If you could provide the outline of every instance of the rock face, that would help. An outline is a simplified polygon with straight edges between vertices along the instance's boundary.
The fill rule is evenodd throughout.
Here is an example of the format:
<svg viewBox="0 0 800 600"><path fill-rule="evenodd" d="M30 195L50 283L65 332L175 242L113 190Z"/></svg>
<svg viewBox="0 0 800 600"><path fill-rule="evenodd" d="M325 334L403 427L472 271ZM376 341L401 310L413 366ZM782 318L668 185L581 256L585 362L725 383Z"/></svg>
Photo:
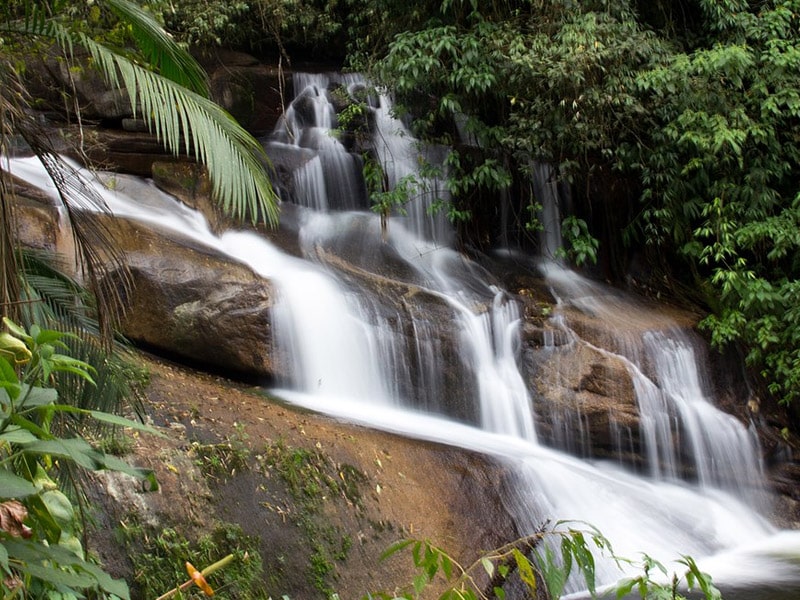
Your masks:
<svg viewBox="0 0 800 600"><path fill-rule="evenodd" d="M109 89L99 71L88 65L88 57L75 48L75 56L78 67L69 61L57 47L53 46L46 52L29 54L25 72L25 83L30 95L38 99L38 108L46 114L61 116L79 109L83 118L89 121L108 120L118 120L132 115L132 108L125 90ZM62 90L70 90L70 95L66 96L62 94Z"/></svg>
<svg viewBox="0 0 800 600"><path fill-rule="evenodd" d="M244 127L258 137L271 132L283 111L283 93L287 86L291 86L291 74L283 71L279 65L268 65L247 54L223 49L209 49L196 57L209 74L211 97L224 108Z"/></svg>
<svg viewBox="0 0 800 600"><path fill-rule="evenodd" d="M271 378L282 370L276 363L271 346L271 326L270 311L275 297L269 282L257 276L247 267L224 258L205 248L181 244L125 220L117 219L110 225L119 250L123 253L132 284L126 293L126 312L121 325L121 332L131 340L174 356L180 356L218 370L265 379ZM116 271L108 275L122 281L122 273Z"/></svg>
<svg viewBox="0 0 800 600"><path fill-rule="evenodd" d="M531 371L531 385L536 395L536 411L537 431L545 443L583 457L610 458L636 465L641 460L638 422L639 416L634 387L630 374L621 359L603 353L581 341L576 340L562 346L530 348L525 351L526 363L534 367Z"/></svg>
<svg viewBox="0 0 800 600"><path fill-rule="evenodd" d="M263 569L260 593L301 599L329 597L318 589L321 582L338 592L342 598L359 598L368 592L389 591L410 586L418 572L413 566L409 550L382 560L380 555L393 543L403 538L430 539L463 565L471 564L484 551L518 537L502 486L511 478L507 465L470 452L354 426L321 415L294 410L236 382L144 356L150 375L145 407L156 428L167 434L167 439L145 434L136 437L126 461L155 471L160 490L143 494L140 482L102 472L97 475L91 498L95 526L90 529L90 546L114 576L127 578L134 600L151 600L156 596L143 594L139 585L148 573L138 573L130 560L137 554L157 553L156 540L165 529L176 528L191 541L214 530L217 522L236 524L257 541ZM292 482L265 459L283 454L301 469L306 464L301 485L319 485L322 491L311 498L293 491ZM238 460L212 467L204 457L235 449ZM324 483L327 479L351 483L347 495L334 492ZM318 565L332 547L337 557L328 559L332 571L320 577ZM129 528L138 527L148 533L121 545ZM424 596L438 597L444 582L439 578ZM248 594L238 590L235 597L248 598ZM211 581L216 588L223 574Z"/></svg>

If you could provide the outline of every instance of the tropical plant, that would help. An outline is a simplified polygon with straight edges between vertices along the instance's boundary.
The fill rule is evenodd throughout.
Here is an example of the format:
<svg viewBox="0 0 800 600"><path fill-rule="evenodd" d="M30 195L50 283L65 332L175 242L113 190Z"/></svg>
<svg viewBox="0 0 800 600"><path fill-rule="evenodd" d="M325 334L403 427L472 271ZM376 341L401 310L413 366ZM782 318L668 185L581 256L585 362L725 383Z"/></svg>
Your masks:
<svg viewBox="0 0 800 600"><path fill-rule="evenodd" d="M424 141L438 141L453 147L447 170L454 202L463 210L491 220L497 202L508 202L524 222L526 213L535 218L539 202L529 184L532 163L552 164L557 179L571 184L574 214L564 226L567 255L579 260L602 259L606 278L627 278L630 260L645 258L649 279L641 289L655 293L679 293L710 313L702 325L715 347L740 346L765 391L789 405L800 391L800 318L793 299L798 292L800 197L796 174L800 166L797 124L800 119L799 0L669 2L605 1L576 3L572 1L478 3L464 0L446 0L426 6L428 18L410 18L406 28L386 27L395 34L369 75L395 97L398 113L413 116L413 132ZM538 230L529 222L522 232Z"/></svg>
<svg viewBox="0 0 800 600"><path fill-rule="evenodd" d="M235 122L231 116L209 99L205 74L197 62L171 39L149 13L127 0L104 0L87 4L53 0L45 2L11 2L0 8L0 80L4 91L0 95L0 155L8 156L20 138L43 162L70 216L81 257L81 265L103 309L113 305L114 290L102 289L100 274L116 254L106 232L92 219L82 219L78 209L83 202L98 204L98 199L58 154L53 140L30 110L35 100L26 94L22 58L32 46L47 40L62 50L62 59L76 68L94 64L110 86L126 91L132 113L145 120L153 133L171 152L191 155L208 168L214 197L225 211L238 218L264 219L273 224L277 221L277 204L266 167L268 163L262 146ZM0 238L3 262L2 300L7 312L16 308L19 300L19 275L23 270L14 235L13 202L14 184L6 168L1 169L0 201L4 218ZM102 39L122 37L128 45L120 47ZM97 33L112 23L116 34ZM107 296L103 291L112 293L112 302L103 302ZM88 58L81 59L77 49L82 49ZM98 311L101 317L110 311Z"/></svg>
<svg viewBox="0 0 800 600"><path fill-rule="evenodd" d="M382 556L386 557L410 549L415 568L420 571L408 589L399 592L367 594L366 600L411 600L430 596L423 592L435 581L444 582L444 590L437 595L438 600L503 600L506 596L505 585L515 578L520 582L528 597L546 600L560 598L568 582L584 587L592 597L615 594L618 599L635 592L644 600L687 600L680 590L699 591L705 600L721 600L721 595L708 574L701 571L691 557L681 557L677 562L684 571L671 573L662 563L646 555L639 561L632 561L615 555L608 539L597 529L585 523L561 521L482 555L470 565L462 566L444 550L427 540L407 539L391 545ZM618 566L631 565L641 571L640 575L622 578L615 584L598 590L596 576L596 553L616 562Z"/></svg>
<svg viewBox="0 0 800 600"><path fill-rule="evenodd" d="M420 139L442 143L453 148L447 160L448 186L456 206L477 215L491 215L499 198L507 198L525 226L520 229L521 237L536 229L538 200L529 184L534 163L551 163L555 179L575 184L581 195L603 195L603 183L615 166L615 150L626 138L636 138L642 105L633 93L636 71L665 50L657 37L638 24L628 2L574 4L556 1L541 3L499 3L441 2L440 19L397 35L371 74L395 96L399 110L414 115L413 130ZM594 259L587 250L597 245L588 227L572 238L579 244L571 250L576 258ZM578 215L567 231L575 231L574 223L589 222L588 216Z"/></svg>
<svg viewBox="0 0 800 600"><path fill-rule="evenodd" d="M28 94L24 59L54 45L72 74L95 66L110 87L125 91L133 113L145 121L158 139L173 153L188 153L208 168L215 199L231 216L277 222L277 204L268 175L263 147L207 97L206 76L195 60L172 40L147 12L127 0L88 2L20 0L0 5L0 155L5 160L0 167L0 259L3 265L0 288L3 311L25 325L7 324L12 330L2 337L13 351L0 361L0 496L3 500L0 557L4 591L19 596L75 597L90 589L120 597L128 595L124 582L115 582L89 561L79 542L80 525L74 520L74 502L80 502L80 489L72 489L76 467L88 469L113 468L141 476L139 471L92 447L83 436L89 425L137 426L131 421L97 409L104 404L115 413L136 390L126 382L141 380L131 363L119 357L120 345L112 345L114 316L127 282L104 277L120 259L109 235L97 219L86 216L80 208L87 203L102 206L92 187L57 151L57 141L32 110L37 100ZM90 293L60 272L57 257L21 248L15 236L15 182L5 159L21 146L37 156L52 179L61 205L69 218L79 254L81 271ZM73 333L63 334L47 327L60 322ZM21 527L26 514L33 531ZM84 136L79 130L77 154ZM82 126L80 110L73 115ZM73 351L81 358L68 358Z"/></svg>
<svg viewBox="0 0 800 600"><path fill-rule="evenodd" d="M54 433L53 424L57 416L79 415L117 426L157 433L134 421L100 411L80 408L59 402L59 393L52 385L55 374L68 374L93 384L93 368L89 364L63 353L69 334L34 326L27 330L4 318L7 331L0 333L0 587L5 598L76 598L89 589L107 597L128 598L127 583L112 578L88 558L80 539L81 526L73 502L58 483L58 476L75 467L91 470L113 469L147 480L151 489L157 488L152 472L131 467L122 461L95 448L82 437L60 437Z"/></svg>

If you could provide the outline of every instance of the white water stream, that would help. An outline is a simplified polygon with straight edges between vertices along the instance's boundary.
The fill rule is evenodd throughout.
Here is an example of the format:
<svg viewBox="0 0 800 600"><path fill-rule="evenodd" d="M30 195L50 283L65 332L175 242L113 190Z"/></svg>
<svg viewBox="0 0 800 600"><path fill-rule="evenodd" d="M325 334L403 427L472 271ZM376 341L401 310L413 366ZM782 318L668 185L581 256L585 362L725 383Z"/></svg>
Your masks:
<svg viewBox="0 0 800 600"><path fill-rule="evenodd" d="M648 476L635 475L616 465L586 461L539 444L534 423L535 403L518 368L520 315L518 305L477 266L441 242L449 237L435 228L414 226L419 215L391 219L386 236L376 215L349 211L329 212L329 189L338 176L321 172L335 165L349 174L353 161L319 157L317 152L297 180L307 207L299 210L298 234L304 258L291 257L256 233L233 231L216 236L202 217L140 179L116 175L113 189L100 189L112 212L175 232L238 260L275 283L280 296L273 318L278 343L293 357L297 375L274 393L295 404L380 429L487 453L514 466L518 480L511 501L522 530L534 531L545 520L571 519L592 524L612 541L617 554L635 559L643 552L667 563L684 554L693 556L727 592L745 589L740 598L756 598L755 590L775 584L782 589L765 598L800 598L800 533L777 530L765 520L764 495L748 491L763 486L757 447L744 425L717 410L705 391L691 344L679 336L668 336L662 331L646 333L633 352L604 348L626 360L636 383L650 465ZM377 268L373 276L384 277L383 268L372 263L389 250L394 261L403 266L408 285L435 300L451 314L455 351L468 378L466 398L476 419L452 417L439 398L449 394L441 374L441 346L429 333L439 325L421 315L408 323L416 342L410 344L401 326L414 312L392 313L336 268L327 249L357 243L357 268ZM306 150L345 154L344 147L320 142L335 117L324 92L325 78L314 77L297 94L313 98L315 123L286 119L292 134L274 142L293 146L312 139ZM610 321L628 318L604 300L608 291L558 266L547 274L556 294L574 307L597 314L608 310ZM671 432L679 421L695 462L699 479L693 483L680 481ZM389 152L395 164L415 164L405 154L416 150L398 124L380 107L384 139L397 139ZM46 189L52 187L38 162L32 159L13 159L8 166L15 175ZM598 573L603 583L611 583L623 575L611 561L600 561ZM658 373L657 384L644 374L642 351Z"/></svg>

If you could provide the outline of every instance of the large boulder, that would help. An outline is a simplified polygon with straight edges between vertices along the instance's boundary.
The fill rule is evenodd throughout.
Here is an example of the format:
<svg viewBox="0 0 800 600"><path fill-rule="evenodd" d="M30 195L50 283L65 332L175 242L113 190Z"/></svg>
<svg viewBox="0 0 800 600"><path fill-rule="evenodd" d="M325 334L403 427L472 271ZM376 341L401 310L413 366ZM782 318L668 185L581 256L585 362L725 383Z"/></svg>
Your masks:
<svg viewBox="0 0 800 600"><path fill-rule="evenodd" d="M634 386L630 373L621 358L601 351L580 340L565 341L557 331L553 338L558 344L534 344L529 337L524 352L525 361L528 366L529 384L535 395L535 414L538 432L543 442L581 456L600 458L613 458L637 465L641 460L639 432L639 414Z"/></svg>
<svg viewBox="0 0 800 600"><path fill-rule="evenodd" d="M234 375L268 379L283 371L276 363L271 340L271 310L274 300L273 286L246 266L233 261L209 249L188 242L168 238L127 220L117 218L108 225L122 255L131 285L123 287L124 270L114 270L108 274L124 289L126 311L121 324L121 331L125 336L142 345Z"/></svg>

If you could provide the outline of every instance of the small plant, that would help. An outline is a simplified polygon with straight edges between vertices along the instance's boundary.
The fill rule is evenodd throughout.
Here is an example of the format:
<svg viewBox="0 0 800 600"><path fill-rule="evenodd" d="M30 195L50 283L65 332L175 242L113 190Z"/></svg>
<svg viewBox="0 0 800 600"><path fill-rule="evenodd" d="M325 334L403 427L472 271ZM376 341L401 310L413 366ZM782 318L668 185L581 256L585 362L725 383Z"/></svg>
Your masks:
<svg viewBox="0 0 800 600"><path fill-rule="evenodd" d="M197 464L206 477L214 479L225 479L231 477L247 468L247 460L249 456L249 450L236 442L234 439L230 441L214 444L201 444L195 441L191 447Z"/></svg>
<svg viewBox="0 0 800 600"><path fill-rule="evenodd" d="M297 504L297 510L287 513L304 534L308 551L308 566L306 572L309 583L327 597L334 593L329 581L336 577L336 562L346 560L352 544L352 538L342 532L340 528L327 522L323 512L324 504L334 498L342 498L358 510L362 507L360 487L366 480L365 475L350 465L336 464L320 451L288 447L281 441L269 445L261 459L266 470L276 473L286 485L288 492Z"/></svg>
<svg viewBox="0 0 800 600"><path fill-rule="evenodd" d="M150 528L130 527L124 539L134 564L135 580L142 598L175 597L187 599L204 597L205 593L202 589L185 584L187 577L186 561L194 565L212 565L201 571L206 576L212 566L219 563L218 557L224 554L224 569L218 566L212 582L210 578L207 583L213 587L215 597L230 600L267 600L262 588L262 562L257 539L244 533L238 525L227 523L219 523L209 527L209 531L195 540L190 540L174 528L166 527L157 532ZM179 595L173 595L175 589L184 586Z"/></svg>
<svg viewBox="0 0 800 600"><path fill-rule="evenodd" d="M92 470L113 469L148 479L152 490L158 487L151 472L133 468L120 460L97 449L82 437L57 437L52 428L56 416L71 415L90 417L101 422L157 433L148 427L112 414L60 404L58 391L51 386L56 373L68 373L94 384L93 368L88 364L60 352L69 348L64 340L71 335L31 325L29 332L5 317L6 332L0 333L0 517L0 589L5 597L26 597L75 598L90 590L102 597L129 598L128 586L124 581L114 579L89 560L80 540L81 526L70 498L60 489L55 477L59 470L73 465Z"/></svg>
<svg viewBox="0 0 800 600"><path fill-rule="evenodd" d="M578 573L592 597L597 597L595 552L606 553L618 564L634 564L642 568L642 575L622 580L617 586L606 592L620 598L636 591L643 600L687 600L679 591L683 584L690 591L699 590L705 600L721 600L721 595L709 575L700 571L693 559L684 556L678 562L687 568L682 575L675 573L670 579L665 566L647 555L639 563L615 556L609 541L596 529L584 524L585 529L573 527L566 521L559 521L555 525L514 541L482 556L468 566L461 565L441 548L426 540L403 540L391 546L383 553L384 558L410 548L414 566L420 571L407 590L389 593L380 592L367 595L368 600L413 600L425 597L424 591L436 578L443 578L447 583L446 589L438 596L438 600L487 600L493 598L503 600L507 596L503 586L514 574L533 598L560 599L571 574ZM653 571L661 572L667 579L667 584L650 577Z"/></svg>
<svg viewBox="0 0 800 600"><path fill-rule="evenodd" d="M581 266L589 262L596 265L597 259L597 254L599 247L599 241L590 234L587 223L582 219L578 218L574 215L570 215L563 220L562 227L562 235L567 245L567 250L560 250L577 265Z"/></svg>

